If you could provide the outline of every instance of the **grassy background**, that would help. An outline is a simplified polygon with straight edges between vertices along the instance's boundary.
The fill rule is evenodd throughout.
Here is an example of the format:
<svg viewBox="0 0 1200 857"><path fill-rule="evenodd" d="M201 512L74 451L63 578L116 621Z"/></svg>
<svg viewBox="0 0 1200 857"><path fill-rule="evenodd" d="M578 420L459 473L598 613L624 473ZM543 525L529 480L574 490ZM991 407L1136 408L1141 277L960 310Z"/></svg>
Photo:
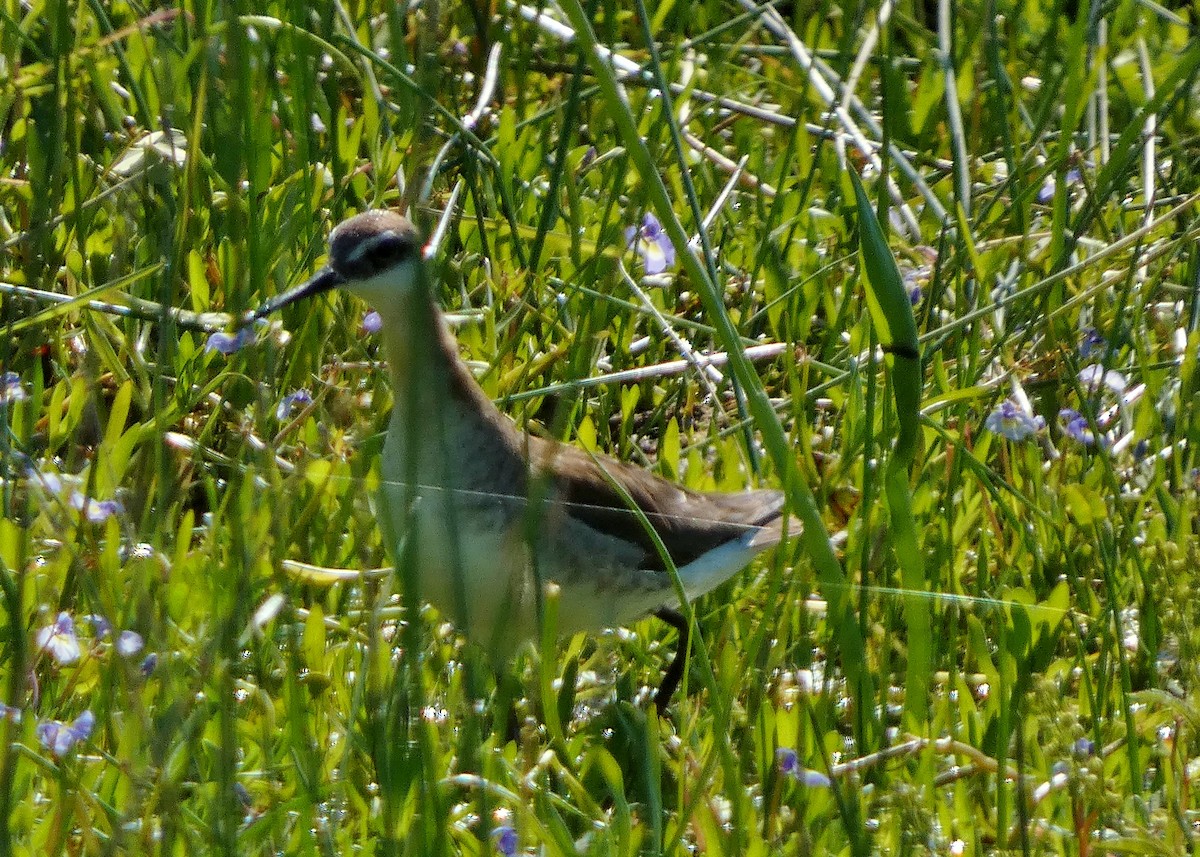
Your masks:
<svg viewBox="0 0 1200 857"><path fill-rule="evenodd" d="M270 3L252 11L223 5L4 4L0 11L0 368L4 369L2 455L0 682L0 853L56 854L647 853L796 853L1177 852L1194 848L1198 652L1196 500L1199 96L1195 6L1169 11L1151 3L946 3L887 7L784 3L779 20L728 2L568 6L558 20L593 26L571 45L508 6ZM406 616L390 575L331 585L284 567L284 558L358 570L387 563L369 506L390 396L359 306L344 295L294 307L233 355L204 348L222 313L239 314L311 273L337 220L370 206L407 206L426 230L452 212L434 264L463 349L488 393L520 422L650 466L693 487L733 490L802 475L829 530L848 532L837 558L779 551L697 605L701 633L687 687L663 720L646 713L674 634L652 619L617 635L575 639L514 664L524 718L517 742L492 730L491 676L435 615ZM877 200L913 304L925 362L920 390L875 360L847 160ZM712 210L700 263L640 281L647 298L697 350L782 342L784 357L727 371L711 393L694 372L670 377L653 368L680 355L617 265L641 278L623 233L649 210L690 237ZM919 553L903 550L882 483L898 426L893 381L924 408L910 488ZM619 96L585 49L592 39L647 71ZM985 426L1007 398L1047 424L1021 441ZM75 618L81 656L58 658L39 634L62 611ZM47 722L72 723L90 710L92 733L68 749L43 740ZM1093 364L1122 373L1124 394L1080 377ZM587 378L650 366L638 382L582 384ZM845 133L851 119L880 153L874 165ZM145 649L123 656L113 641L118 630L137 631ZM494 95L471 117L497 49ZM744 166L732 195L720 198L731 173L714 155ZM303 387L313 403L281 412L280 401ZM1057 416L1074 408L1098 443ZM115 633L96 634L86 615L105 616Z"/></svg>

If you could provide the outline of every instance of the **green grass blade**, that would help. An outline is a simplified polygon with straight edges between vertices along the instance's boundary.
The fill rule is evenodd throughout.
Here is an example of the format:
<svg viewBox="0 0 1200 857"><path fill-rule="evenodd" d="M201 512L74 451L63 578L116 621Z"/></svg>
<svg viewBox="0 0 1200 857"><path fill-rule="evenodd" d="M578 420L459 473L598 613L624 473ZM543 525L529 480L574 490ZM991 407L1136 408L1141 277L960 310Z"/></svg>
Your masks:
<svg viewBox="0 0 1200 857"><path fill-rule="evenodd" d="M927 719L932 666L931 603L923 596L929 586L909 488L909 472L915 457L919 435L922 373L918 339L912 305L876 214L858 176L852 169L849 173L853 185L858 209L860 250L868 306L890 369L898 428L896 441L884 475L884 486L905 599L908 657L906 679L905 712L910 728L919 731Z"/></svg>

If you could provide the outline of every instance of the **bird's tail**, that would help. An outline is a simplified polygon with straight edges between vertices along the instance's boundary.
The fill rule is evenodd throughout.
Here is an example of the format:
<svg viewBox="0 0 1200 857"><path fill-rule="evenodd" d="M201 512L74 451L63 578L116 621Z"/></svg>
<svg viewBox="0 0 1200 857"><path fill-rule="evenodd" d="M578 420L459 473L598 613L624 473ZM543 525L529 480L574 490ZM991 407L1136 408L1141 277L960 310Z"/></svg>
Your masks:
<svg viewBox="0 0 1200 857"><path fill-rule="evenodd" d="M779 544L783 538L782 520L763 527L757 527L747 531L742 537L709 551L677 570L689 600L694 600L723 583L743 568L759 553ZM789 538L801 532L800 522L790 521L786 531Z"/></svg>

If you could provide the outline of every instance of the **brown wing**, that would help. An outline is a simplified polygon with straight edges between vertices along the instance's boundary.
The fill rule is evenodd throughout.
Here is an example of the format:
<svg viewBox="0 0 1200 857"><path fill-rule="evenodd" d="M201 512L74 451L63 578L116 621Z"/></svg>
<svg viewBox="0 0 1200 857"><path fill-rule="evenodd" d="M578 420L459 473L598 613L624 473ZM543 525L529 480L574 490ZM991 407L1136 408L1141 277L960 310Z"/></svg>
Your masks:
<svg viewBox="0 0 1200 857"><path fill-rule="evenodd" d="M567 504L567 513L594 529L640 546L644 554L642 568L662 570L666 568L648 533L610 481L617 478L626 489L632 500L645 514L678 568L717 546L745 535L749 529L761 527L781 518L784 500L782 493L766 489L739 493L704 493L687 490L641 468L606 456L591 456L576 448L533 437L529 438L529 455L535 469L543 472L553 460L556 494Z"/></svg>

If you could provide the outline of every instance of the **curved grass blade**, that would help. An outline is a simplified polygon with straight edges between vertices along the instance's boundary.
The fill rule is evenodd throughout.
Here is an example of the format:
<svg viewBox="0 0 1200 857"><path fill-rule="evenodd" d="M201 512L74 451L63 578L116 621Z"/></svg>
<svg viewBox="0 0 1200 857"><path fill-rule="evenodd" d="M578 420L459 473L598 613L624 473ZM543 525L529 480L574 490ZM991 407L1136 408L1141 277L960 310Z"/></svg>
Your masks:
<svg viewBox="0 0 1200 857"><path fill-rule="evenodd" d="M919 429L922 374L917 332L912 305L878 219L856 171L850 170L858 211L859 244L868 307L890 371L897 418L897 437L883 480L895 550L905 593L904 611L908 634L905 716L908 726L918 732L928 719L928 702L932 676L932 645L930 603L923 595L928 586L922 552L916 529L909 488L909 472L915 456Z"/></svg>

